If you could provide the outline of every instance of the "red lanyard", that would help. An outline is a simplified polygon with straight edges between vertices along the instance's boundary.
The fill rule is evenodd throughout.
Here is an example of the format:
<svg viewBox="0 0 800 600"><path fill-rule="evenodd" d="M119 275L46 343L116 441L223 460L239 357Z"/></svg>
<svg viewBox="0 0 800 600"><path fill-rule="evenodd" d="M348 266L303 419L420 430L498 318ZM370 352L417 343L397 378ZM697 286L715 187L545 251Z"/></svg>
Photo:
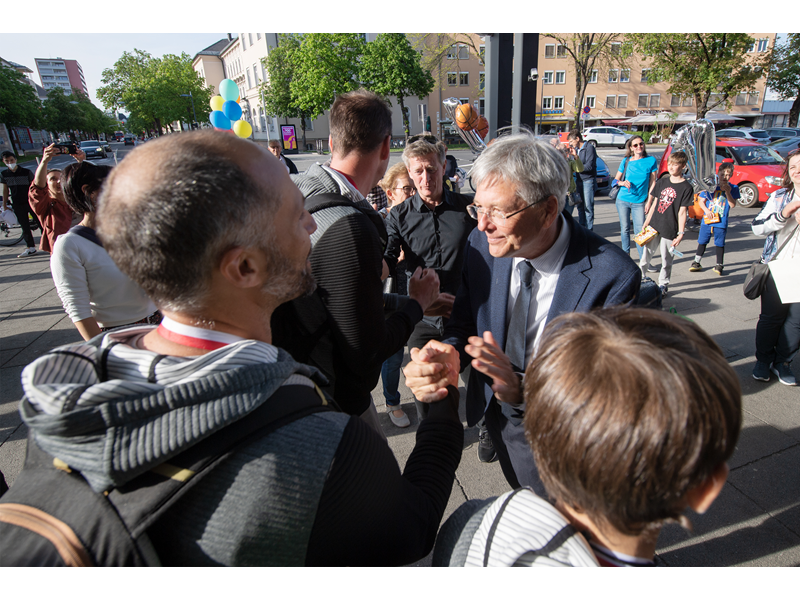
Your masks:
<svg viewBox="0 0 800 600"><path fill-rule="evenodd" d="M183 324L168 318L164 317L157 330L163 338L182 345L205 350L215 350L225 346L245 339L234 335Z"/></svg>

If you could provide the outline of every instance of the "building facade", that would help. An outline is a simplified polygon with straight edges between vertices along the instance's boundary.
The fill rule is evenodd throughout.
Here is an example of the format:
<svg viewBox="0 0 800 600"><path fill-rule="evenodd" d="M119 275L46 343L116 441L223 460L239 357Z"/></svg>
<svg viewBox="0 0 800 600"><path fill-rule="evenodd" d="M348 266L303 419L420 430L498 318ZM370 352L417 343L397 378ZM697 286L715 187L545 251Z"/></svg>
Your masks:
<svg viewBox="0 0 800 600"><path fill-rule="evenodd" d="M66 60L59 57L54 59L35 58L35 60L42 87L47 91L54 88L59 88L66 94L72 93L72 88L76 88L88 96L89 94L81 66L76 60Z"/></svg>
<svg viewBox="0 0 800 600"><path fill-rule="evenodd" d="M240 104L243 110L243 116L253 127L252 140L266 144L269 139L282 139L281 125L294 125L299 146L302 146L303 133L300 119L286 118L266 114L264 110L264 99L261 84L269 78L263 60L269 56L269 52L279 44L278 33L238 33L220 41L197 53L192 62L193 67L203 78L206 84L214 87L217 92L219 84L225 78L233 80L240 89ZM328 151L328 140L330 132L327 111L314 120L306 120L305 141L305 150L319 150ZM427 111L427 99L403 98L408 112L411 134L422 132L424 124L420 119L421 112L419 106L424 105ZM393 121L392 137L394 145L399 145L405 139L402 114L396 98L388 98L392 105ZM374 40L378 33L368 33L364 34L366 41Z"/></svg>

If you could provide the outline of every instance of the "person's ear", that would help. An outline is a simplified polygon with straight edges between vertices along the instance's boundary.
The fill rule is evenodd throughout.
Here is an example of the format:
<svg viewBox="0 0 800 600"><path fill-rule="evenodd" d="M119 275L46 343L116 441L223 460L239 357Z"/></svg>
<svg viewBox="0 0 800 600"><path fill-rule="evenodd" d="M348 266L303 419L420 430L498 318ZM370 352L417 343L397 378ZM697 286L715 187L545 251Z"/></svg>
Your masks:
<svg viewBox="0 0 800 600"><path fill-rule="evenodd" d="M390 153L391 141L391 135L387 135L382 143L381 147L380 158L382 161L388 159Z"/></svg>
<svg viewBox="0 0 800 600"><path fill-rule="evenodd" d="M229 283L238 288L249 288L262 285L264 280L265 261L263 255L252 248L235 247L225 252L220 261L220 273Z"/></svg>
<svg viewBox="0 0 800 600"><path fill-rule="evenodd" d="M334 146L332 141L332 137L330 134L328 140L329 149L331 153L332 154L334 150Z"/></svg>
<svg viewBox="0 0 800 600"><path fill-rule="evenodd" d="M723 463L717 467L707 479L687 493L687 502L689 507L698 514L704 514L721 492L727 479L729 473L729 469L727 463Z"/></svg>

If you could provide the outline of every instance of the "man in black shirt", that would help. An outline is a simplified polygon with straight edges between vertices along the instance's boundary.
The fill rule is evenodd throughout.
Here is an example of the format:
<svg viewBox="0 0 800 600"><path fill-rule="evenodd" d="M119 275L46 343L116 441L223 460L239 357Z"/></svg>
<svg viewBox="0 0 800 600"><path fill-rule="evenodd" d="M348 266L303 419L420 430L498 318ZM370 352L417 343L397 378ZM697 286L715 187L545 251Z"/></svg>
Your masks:
<svg viewBox="0 0 800 600"><path fill-rule="evenodd" d="M30 208L28 201L28 189L35 176L30 170L17 165L16 157L11 151L4 151L1 157L7 168L0 172L0 181L3 185L2 209L5 211L8 207L9 193L12 201L14 212L21 227L27 248L18 257L27 257L36 253L35 243L31 232L28 215Z"/></svg>
<svg viewBox="0 0 800 600"><path fill-rule="evenodd" d="M385 259L391 268L395 266L401 251L404 253L407 274L413 273L417 267L435 269L440 281L440 292L455 295L460 284L464 250L468 236L478 223L468 215L466 208L472 201L469 197L445 189L443 184L445 168L446 146L430 134L411 138L403 154L403 160L416 187L418 193L392 210L387 221L388 242ZM430 339L441 339L445 322L445 317L424 317L416 326L408 342L409 348L422 348ZM421 421L427 414L427 404L416 401L417 413Z"/></svg>

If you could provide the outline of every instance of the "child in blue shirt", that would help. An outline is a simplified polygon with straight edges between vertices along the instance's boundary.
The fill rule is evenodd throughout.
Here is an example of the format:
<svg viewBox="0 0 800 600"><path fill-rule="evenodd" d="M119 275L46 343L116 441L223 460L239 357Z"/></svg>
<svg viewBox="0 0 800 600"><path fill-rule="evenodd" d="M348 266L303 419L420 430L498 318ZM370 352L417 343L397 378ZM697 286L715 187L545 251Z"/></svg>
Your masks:
<svg viewBox="0 0 800 600"><path fill-rule="evenodd" d="M718 170L719 183L712 197L706 192L701 192L700 196L705 218L710 218L714 214L719 215L719 222L710 224L705 223L705 219L701 225L698 237L698 245L695 258L690 267L691 272L702 271L700 262L713 233L716 250L716 265L713 270L719 275L723 275L724 249L728 217L730 211L735 205L740 196L738 186L729 182L734 172L734 163L722 162Z"/></svg>

